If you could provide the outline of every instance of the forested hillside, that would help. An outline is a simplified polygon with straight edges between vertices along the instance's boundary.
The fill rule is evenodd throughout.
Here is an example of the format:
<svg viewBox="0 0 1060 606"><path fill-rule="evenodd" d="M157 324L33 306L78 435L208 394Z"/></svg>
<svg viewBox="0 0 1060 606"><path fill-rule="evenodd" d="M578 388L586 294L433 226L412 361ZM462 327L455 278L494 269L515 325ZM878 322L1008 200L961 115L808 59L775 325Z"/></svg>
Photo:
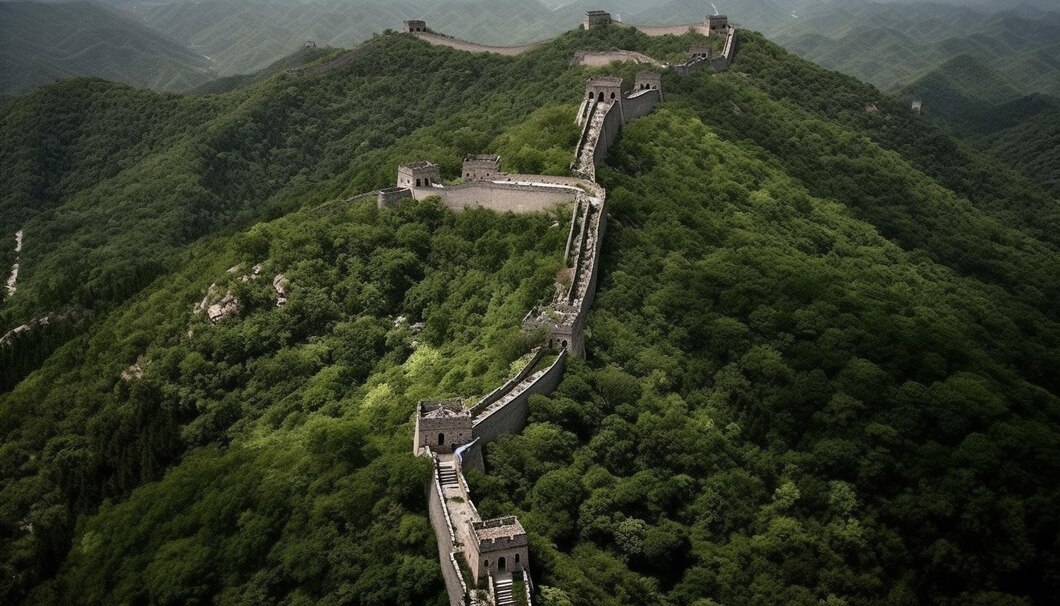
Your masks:
<svg viewBox="0 0 1060 606"><path fill-rule="evenodd" d="M217 95L159 95L91 79L52 85L3 106L0 230L25 232L18 292L3 303L4 329L51 312L79 318L75 329L44 343L37 329L7 348L0 405L0 602L35 604L446 604L423 492L429 466L411 455L411 414L418 399L481 394L504 378L534 343L518 329L526 309L547 299L562 262L568 213L513 216L409 202L388 212L352 195L392 183L398 162L430 158L454 179L464 153L500 153L506 170L563 174L579 135L573 119L588 75L617 72L631 82L636 65L591 70L570 63L575 50L622 48L665 58L703 39L646 37L628 28L570 32L525 56L470 55L396 34L376 37L324 73L295 79L281 74ZM609 192L609 222L597 305L589 320L588 361L573 364L556 395L532 398L529 428L486 449L487 473L470 477L483 515L518 513L531 537L532 571L541 606L764 604L1045 604L1060 591L1060 488L1060 206L1053 192L944 132L872 86L802 61L752 32L744 31L730 72L664 76L664 104L626 128L597 177ZM238 311L214 324L200 307L231 293Z"/></svg>
<svg viewBox="0 0 1060 606"><path fill-rule="evenodd" d="M34 2L0 2L0 96L20 94L34 87L54 80L80 76L94 76L138 86L177 91L188 90L216 77L209 59L182 46L172 39L126 15L92 2L72 2L57 4Z"/></svg>

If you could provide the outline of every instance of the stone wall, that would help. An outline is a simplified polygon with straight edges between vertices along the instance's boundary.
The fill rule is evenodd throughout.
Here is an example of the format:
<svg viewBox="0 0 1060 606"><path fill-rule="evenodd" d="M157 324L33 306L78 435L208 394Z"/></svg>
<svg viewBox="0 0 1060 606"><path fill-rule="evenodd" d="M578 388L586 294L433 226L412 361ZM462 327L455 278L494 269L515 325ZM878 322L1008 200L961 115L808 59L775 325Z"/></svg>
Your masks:
<svg viewBox="0 0 1060 606"><path fill-rule="evenodd" d="M655 26L645 25L636 25L632 27L649 36L654 36L674 35L678 36L686 34L691 30L700 33L706 33L706 28L704 23L694 23L690 24L670 25Z"/></svg>
<svg viewBox="0 0 1060 606"><path fill-rule="evenodd" d="M481 399L471 410L472 417L479 414L490 405L499 400L529 376L532 370L544 356L546 352L545 348L538 348L534 353L531 359L513 378L506 382L486 396Z"/></svg>
<svg viewBox="0 0 1060 606"><path fill-rule="evenodd" d="M432 476L428 484L427 491L430 522L435 531L440 564L449 600L451 606L464 606L464 596L465 588L461 574L453 562L452 555L454 551L453 538L443 499L437 479L437 471L432 468Z"/></svg>
<svg viewBox="0 0 1060 606"><path fill-rule="evenodd" d="M599 166L604 163L609 149L617 138L623 124L621 107L616 103L607 114L596 145L593 158L595 166Z"/></svg>
<svg viewBox="0 0 1060 606"><path fill-rule="evenodd" d="M412 193L417 200L423 200L429 197L436 196L440 198L443 205L455 211L470 207L481 207L500 212L526 213L546 211L561 203L572 201L576 193L565 187L546 187L500 182L473 182L456 186L441 188L415 188Z"/></svg>
<svg viewBox="0 0 1060 606"><path fill-rule="evenodd" d="M650 114L658 103L661 101L661 91L657 90L649 90L645 91L635 91L624 100L624 117L626 122Z"/></svg>
<svg viewBox="0 0 1060 606"><path fill-rule="evenodd" d="M528 414L528 400L532 394L548 395L553 392L559 385L566 362L566 352L561 352L553 364L531 385L504 406L485 417L476 420L474 431L475 437L483 443L487 443L507 434L519 433L525 426Z"/></svg>

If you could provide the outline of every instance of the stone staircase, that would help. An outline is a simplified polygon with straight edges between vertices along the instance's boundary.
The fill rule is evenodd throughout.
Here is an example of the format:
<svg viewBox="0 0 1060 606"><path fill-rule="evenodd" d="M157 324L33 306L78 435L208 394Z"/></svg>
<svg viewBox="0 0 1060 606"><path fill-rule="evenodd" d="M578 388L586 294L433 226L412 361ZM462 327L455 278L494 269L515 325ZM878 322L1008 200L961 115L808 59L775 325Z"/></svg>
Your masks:
<svg viewBox="0 0 1060 606"><path fill-rule="evenodd" d="M438 467L438 475L439 481L442 487L458 485L457 473L453 462L439 462Z"/></svg>
<svg viewBox="0 0 1060 606"><path fill-rule="evenodd" d="M504 579L496 579L494 587L495 591L495 596L496 606L505 606L514 605L515 601L512 590L513 586L512 577Z"/></svg>

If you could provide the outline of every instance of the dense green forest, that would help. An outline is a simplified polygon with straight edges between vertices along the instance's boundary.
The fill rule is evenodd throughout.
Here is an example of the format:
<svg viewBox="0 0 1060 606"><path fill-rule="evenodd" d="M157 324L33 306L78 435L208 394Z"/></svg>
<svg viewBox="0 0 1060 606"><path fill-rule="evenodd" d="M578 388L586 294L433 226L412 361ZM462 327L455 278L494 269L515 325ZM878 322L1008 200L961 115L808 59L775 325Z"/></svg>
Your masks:
<svg viewBox="0 0 1060 606"><path fill-rule="evenodd" d="M527 308L546 299L561 261L568 217L563 209L531 217L450 211L430 202L379 212L372 201L349 196L391 183L398 162L430 158L454 178L464 153L501 152L509 171L564 173L576 142L575 109L590 69L570 65L574 50L624 48L663 57L689 47L691 37L650 39L628 28L573 32L523 57L475 56L389 34L366 43L347 66L319 77L272 77L217 95L161 96L91 79L57 84L5 104L0 132L3 234L26 228L19 289L2 307L4 329L50 312L77 315L77 327L43 346L0 396L0 601L33 604L445 604L424 491L429 466L410 455L413 405L419 399L489 392L533 344L517 327ZM871 86L805 62L746 31L732 71L664 78L665 103L625 129L598 178L609 191L609 224L597 305L589 318L588 361L573 363L554 397L534 397L528 429L487 448L487 473L470 477L483 515L517 512L531 535L531 566L543 606L662 604L1045 604L1060 591L1060 492L1054 480L1060 470L1060 217L1055 193L944 132ZM239 312L214 325L195 308L228 292L239 300ZM273 277L286 277L288 304L277 308ZM8 347L4 377L27 352ZM632 80L636 65L606 69Z"/></svg>

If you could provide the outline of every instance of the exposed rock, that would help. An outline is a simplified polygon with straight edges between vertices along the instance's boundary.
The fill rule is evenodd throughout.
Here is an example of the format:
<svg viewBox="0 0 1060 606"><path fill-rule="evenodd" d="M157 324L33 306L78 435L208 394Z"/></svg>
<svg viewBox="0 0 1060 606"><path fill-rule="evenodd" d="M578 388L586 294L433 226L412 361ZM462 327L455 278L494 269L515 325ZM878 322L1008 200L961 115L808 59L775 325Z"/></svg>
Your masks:
<svg viewBox="0 0 1060 606"><path fill-rule="evenodd" d="M16 284L20 266L19 261L23 238L23 230L19 230L15 235L16 240L16 244L15 248L16 258L9 275L5 283L5 288L9 297L16 293Z"/></svg>
<svg viewBox="0 0 1060 606"><path fill-rule="evenodd" d="M286 288L288 285L288 280L282 273L275 276L273 282L273 287L277 295L276 304L277 307L281 307L285 305L288 300L286 296Z"/></svg>
<svg viewBox="0 0 1060 606"><path fill-rule="evenodd" d="M227 317L238 313L239 309L239 302L230 292L217 303L211 306L207 310L207 315L213 323L218 323Z"/></svg>
<svg viewBox="0 0 1060 606"><path fill-rule="evenodd" d="M127 382L142 378L146 367L149 362L145 357L141 355L137 359L135 363L122 372L121 378Z"/></svg>

